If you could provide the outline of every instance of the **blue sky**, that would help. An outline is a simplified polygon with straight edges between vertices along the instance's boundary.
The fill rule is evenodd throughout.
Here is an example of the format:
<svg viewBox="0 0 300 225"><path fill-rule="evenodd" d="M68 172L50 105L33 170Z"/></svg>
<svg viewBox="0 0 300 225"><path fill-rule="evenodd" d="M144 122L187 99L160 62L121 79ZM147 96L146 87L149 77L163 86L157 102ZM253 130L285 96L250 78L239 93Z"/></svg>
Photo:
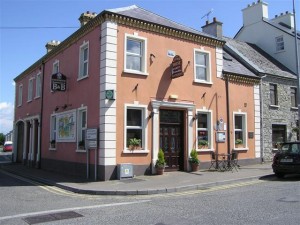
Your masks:
<svg viewBox="0 0 300 225"><path fill-rule="evenodd" d="M105 9L109 9L128 6L134 4L145 9L192 28L200 30L207 18L203 16L213 9L212 13L209 18L211 22L213 16L223 23L223 35L230 37L234 36L242 26L242 9L256 0L0 0L0 133L6 133L13 129L13 116L15 93L15 88L12 80L46 53L45 44L51 40L57 40L62 41L79 28L79 23L78 19L81 13L88 11L99 13ZM286 11L293 12L293 0L263 0L269 4L269 19L273 19L276 15ZM296 4L297 26L299 31L300 0L295 0Z"/></svg>

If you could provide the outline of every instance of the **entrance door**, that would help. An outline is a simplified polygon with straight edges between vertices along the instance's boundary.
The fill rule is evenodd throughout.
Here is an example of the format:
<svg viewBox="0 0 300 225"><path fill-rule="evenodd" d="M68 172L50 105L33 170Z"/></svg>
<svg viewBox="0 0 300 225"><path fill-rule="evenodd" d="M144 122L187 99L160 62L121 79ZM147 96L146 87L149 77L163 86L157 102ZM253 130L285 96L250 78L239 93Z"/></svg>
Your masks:
<svg viewBox="0 0 300 225"><path fill-rule="evenodd" d="M183 136L182 121L183 115L182 117L183 112L181 111L161 110L160 113L160 148L164 151L166 162L166 170L183 170L183 159L184 155L183 148Z"/></svg>

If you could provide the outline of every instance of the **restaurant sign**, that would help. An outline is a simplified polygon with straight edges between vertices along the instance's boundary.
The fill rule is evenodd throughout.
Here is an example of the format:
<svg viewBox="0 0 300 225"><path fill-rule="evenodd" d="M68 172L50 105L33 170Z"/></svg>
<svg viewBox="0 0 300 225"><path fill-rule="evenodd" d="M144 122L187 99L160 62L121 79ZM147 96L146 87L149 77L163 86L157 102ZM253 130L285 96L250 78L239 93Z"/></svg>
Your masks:
<svg viewBox="0 0 300 225"><path fill-rule="evenodd" d="M66 76L59 72L54 74L53 74L51 78L51 90L54 91L66 91Z"/></svg>
<svg viewBox="0 0 300 225"><path fill-rule="evenodd" d="M173 59L171 66L171 78L173 79L184 75L182 68L182 60L180 56L178 55L176 55Z"/></svg>

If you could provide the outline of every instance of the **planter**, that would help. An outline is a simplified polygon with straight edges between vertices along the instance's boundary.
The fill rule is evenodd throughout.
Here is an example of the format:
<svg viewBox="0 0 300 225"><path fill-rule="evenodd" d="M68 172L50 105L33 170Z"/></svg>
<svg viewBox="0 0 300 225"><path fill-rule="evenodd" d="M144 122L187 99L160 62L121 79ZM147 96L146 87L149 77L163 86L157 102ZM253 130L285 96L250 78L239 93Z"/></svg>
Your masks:
<svg viewBox="0 0 300 225"><path fill-rule="evenodd" d="M156 174L159 175L163 175L164 171L165 168L163 167L156 167Z"/></svg>
<svg viewBox="0 0 300 225"><path fill-rule="evenodd" d="M198 149L208 149L208 146L206 145L198 145Z"/></svg>
<svg viewBox="0 0 300 225"><path fill-rule="evenodd" d="M192 171L193 172L195 172L199 170L199 164L195 163L191 163Z"/></svg>

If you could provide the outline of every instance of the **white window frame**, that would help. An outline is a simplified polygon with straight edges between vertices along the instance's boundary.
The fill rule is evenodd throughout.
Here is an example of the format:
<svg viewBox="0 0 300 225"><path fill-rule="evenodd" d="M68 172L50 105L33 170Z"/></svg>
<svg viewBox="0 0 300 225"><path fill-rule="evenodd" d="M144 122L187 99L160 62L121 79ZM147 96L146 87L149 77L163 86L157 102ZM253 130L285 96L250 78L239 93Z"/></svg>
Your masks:
<svg viewBox="0 0 300 225"><path fill-rule="evenodd" d="M57 144L57 121L56 121L57 119L55 114L52 114L50 117L50 143L53 140L55 140L56 144L55 142L55 146L54 148L50 145L49 149L52 150L56 150Z"/></svg>
<svg viewBox="0 0 300 225"><path fill-rule="evenodd" d="M196 130L196 145L197 151L211 151L214 149L213 142L213 114L212 110L204 110L198 109L200 110L196 110ZM202 131L200 130L207 131L208 135L208 149L199 149L198 146L198 131ZM198 128L198 114L206 114L207 116L207 128Z"/></svg>
<svg viewBox="0 0 300 225"><path fill-rule="evenodd" d="M79 142L83 140L84 142L85 141L86 141L84 137L84 140L82 137L82 131L85 131L86 134L87 126L87 117L88 119L87 112L87 107L82 107L78 109L78 113L77 118L78 118L77 127L77 150L75 151L79 152L84 151L85 153L86 149L79 149ZM85 126L82 126L82 117L84 111L85 113ZM86 143L85 142L85 145L86 147Z"/></svg>
<svg viewBox="0 0 300 225"><path fill-rule="evenodd" d="M285 50L284 41L284 37L282 34L281 36L275 37L276 48L276 52L281 52Z"/></svg>
<svg viewBox="0 0 300 225"><path fill-rule="evenodd" d="M297 101L298 103L297 99L298 95L297 97L297 87L290 87L290 89L291 95L290 93L291 99L291 108L298 109L298 106L297 103L298 105ZM292 90L296 91L293 93ZM293 99L294 97L294 101L292 101Z"/></svg>
<svg viewBox="0 0 300 225"><path fill-rule="evenodd" d="M79 49L79 63L78 80L79 80L83 79L89 76L89 52L90 54L89 47L89 41L85 41L87 42L83 42ZM84 59L84 53L87 48L87 59ZM85 68L84 65L86 65L86 74L83 73L85 73L84 68Z"/></svg>
<svg viewBox="0 0 300 225"><path fill-rule="evenodd" d="M125 103L124 112L124 148L123 153L145 153L149 153L149 151L147 148L147 113L147 107L146 105L126 104ZM142 145L140 150L133 150L133 151L127 147L127 129L128 127L132 129L141 129L142 131ZM142 125L140 126L127 126L127 110L129 109L134 109L141 110L142 112Z"/></svg>
<svg viewBox="0 0 300 225"><path fill-rule="evenodd" d="M27 102L31 102L33 99L33 84L34 78L30 78L28 81L28 97L27 95L28 99L27 97Z"/></svg>
<svg viewBox="0 0 300 225"><path fill-rule="evenodd" d="M35 92L36 90L35 94L35 98L39 98L41 95L41 73L38 73L36 76L36 88Z"/></svg>
<svg viewBox="0 0 300 225"><path fill-rule="evenodd" d="M53 64L52 73L53 74L55 74L59 72L60 70L59 60L55 60Z"/></svg>
<svg viewBox="0 0 300 225"><path fill-rule="evenodd" d="M18 90L18 106L22 106L23 98L23 84L20 84Z"/></svg>
<svg viewBox="0 0 300 225"><path fill-rule="evenodd" d="M247 130L247 113L243 112L233 112L233 125L234 133L233 131L234 141L234 150L247 150L248 148ZM242 130L243 134L243 145L242 149L241 147L238 148L235 143L236 138L235 136L235 132ZM242 129L236 129L235 126L235 116L242 116Z"/></svg>
<svg viewBox="0 0 300 225"><path fill-rule="evenodd" d="M125 36L124 51L124 72L128 73L132 73L142 75L148 75L147 70L147 38L141 37L136 34L135 35L127 34L126 32ZM127 55L134 55L133 53L127 52L127 41L128 39L140 42L142 43L142 52L140 58L141 56L141 70L128 69L127 66Z"/></svg>
<svg viewBox="0 0 300 225"><path fill-rule="evenodd" d="M203 50L204 49L194 49L194 82L200 83L211 84L212 84L211 66L211 52ZM205 68L206 70L206 75L207 79L205 80L199 79L197 78L196 69L198 67ZM206 55L206 65L197 65L196 62L196 54L198 53Z"/></svg>

